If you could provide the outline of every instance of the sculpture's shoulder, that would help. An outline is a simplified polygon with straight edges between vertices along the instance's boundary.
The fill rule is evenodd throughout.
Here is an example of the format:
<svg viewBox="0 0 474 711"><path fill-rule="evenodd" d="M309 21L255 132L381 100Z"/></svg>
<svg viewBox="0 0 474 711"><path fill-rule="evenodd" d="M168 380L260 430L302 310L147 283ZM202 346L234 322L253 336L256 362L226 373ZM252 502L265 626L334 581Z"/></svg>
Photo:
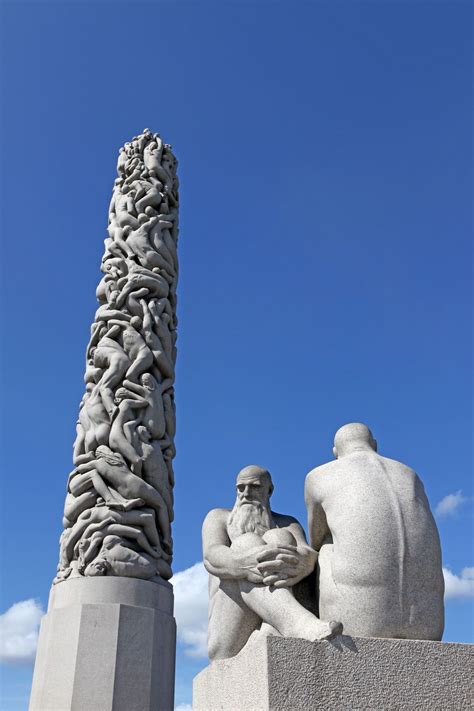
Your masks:
<svg viewBox="0 0 474 711"><path fill-rule="evenodd" d="M221 520L226 521L232 509L211 509L204 520L207 521L207 520L212 521L217 521Z"/></svg>
<svg viewBox="0 0 474 711"><path fill-rule="evenodd" d="M308 473L305 480L305 492L308 493L323 486L327 478L337 470L338 461L336 460L317 466Z"/></svg>
<svg viewBox="0 0 474 711"><path fill-rule="evenodd" d="M293 524L297 524L301 526L300 522L293 516L287 515L272 511L272 518L279 528L287 527Z"/></svg>
<svg viewBox="0 0 474 711"><path fill-rule="evenodd" d="M209 511L204 520L203 526L214 525L221 523L226 523L231 510L227 508L216 508Z"/></svg>

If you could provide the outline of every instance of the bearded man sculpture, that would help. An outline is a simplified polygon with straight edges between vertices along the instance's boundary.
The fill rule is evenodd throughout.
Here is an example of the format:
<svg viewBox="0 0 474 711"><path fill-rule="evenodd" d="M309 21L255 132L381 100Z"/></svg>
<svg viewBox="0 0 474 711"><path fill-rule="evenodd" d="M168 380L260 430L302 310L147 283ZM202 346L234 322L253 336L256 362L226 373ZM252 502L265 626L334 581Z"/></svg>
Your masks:
<svg viewBox="0 0 474 711"><path fill-rule="evenodd" d="M214 509L207 516L203 525L203 550L204 564L210 575L209 594L209 623L208 652L211 660L233 657L243 649L253 632L259 630L263 633L314 640L326 639L342 633L342 624L333 621L325 622L320 620L297 601L291 589L313 571L318 554L307 544L303 529L295 518L270 511L270 503L273 485L269 471L257 466L247 466L237 476L237 497L233 509Z"/></svg>

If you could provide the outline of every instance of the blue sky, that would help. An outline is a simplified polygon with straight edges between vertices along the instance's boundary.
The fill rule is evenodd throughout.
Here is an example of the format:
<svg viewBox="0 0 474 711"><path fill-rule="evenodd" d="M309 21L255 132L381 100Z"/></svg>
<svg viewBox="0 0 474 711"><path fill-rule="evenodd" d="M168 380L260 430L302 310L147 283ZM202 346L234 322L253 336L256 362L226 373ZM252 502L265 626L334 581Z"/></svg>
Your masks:
<svg viewBox="0 0 474 711"><path fill-rule="evenodd" d="M137 2L64 2L2 3L2 188L3 192L2 357L2 596L1 613L20 601L35 599L44 609L57 561L60 524L78 404L82 395L85 344L95 309L95 293L118 147L147 126L172 143L180 162L181 212L176 466L175 571L186 571L190 602L178 651L177 704L191 703L191 677L206 664L193 640L193 613L202 621L203 578L199 567L201 521L210 507L232 505L234 475L242 466L256 462L270 468L275 481L274 508L307 520L303 499L304 474L330 457L333 432L346 421L363 420L373 429L382 453L410 464L422 477L433 508L449 495L437 514L445 565L451 572L445 640L474 642L472 583L473 550L470 278L471 190L471 8L468 2ZM26 709L32 665L3 665L4 708ZM38 616L29 602L22 621L25 630Z"/></svg>

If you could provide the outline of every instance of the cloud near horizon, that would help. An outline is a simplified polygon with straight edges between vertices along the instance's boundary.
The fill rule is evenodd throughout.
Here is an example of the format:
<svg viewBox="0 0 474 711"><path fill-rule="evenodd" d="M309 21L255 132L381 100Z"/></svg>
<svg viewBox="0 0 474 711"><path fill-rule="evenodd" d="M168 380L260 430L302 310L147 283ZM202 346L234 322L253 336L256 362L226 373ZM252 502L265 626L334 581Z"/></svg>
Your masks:
<svg viewBox="0 0 474 711"><path fill-rule="evenodd" d="M177 624L177 632L178 642L183 643L185 653L189 656L197 658L207 658L208 597L208 575L202 561L183 571L176 573L170 581L174 586L175 606L175 616Z"/></svg>
<svg viewBox="0 0 474 711"><path fill-rule="evenodd" d="M44 612L41 606L35 599L31 598L14 604L4 613L0 615L0 662L11 664L30 664L34 662L38 638L39 624Z"/></svg>
<svg viewBox="0 0 474 711"><path fill-rule="evenodd" d="M458 510L460 506L469 499L463 495L462 490L459 490L455 493L446 495L444 498L439 501L435 509L435 513L439 518L451 516Z"/></svg>
<svg viewBox="0 0 474 711"><path fill-rule="evenodd" d="M443 567L443 572L445 584L445 599L451 599L455 598L462 599L470 598L474 597L474 567L465 567L461 572L460 576L455 575L450 569Z"/></svg>

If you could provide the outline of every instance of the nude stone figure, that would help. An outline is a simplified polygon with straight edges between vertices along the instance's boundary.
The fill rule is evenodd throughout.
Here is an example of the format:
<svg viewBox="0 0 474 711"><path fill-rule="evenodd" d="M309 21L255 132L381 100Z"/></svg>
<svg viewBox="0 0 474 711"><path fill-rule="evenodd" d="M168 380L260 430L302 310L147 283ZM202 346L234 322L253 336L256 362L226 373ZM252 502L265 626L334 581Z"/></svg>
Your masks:
<svg viewBox="0 0 474 711"><path fill-rule="evenodd" d="M439 536L422 483L414 471L402 463L380 456L370 430L364 424L352 423L340 428L334 437L334 453L336 460L318 467L307 475L305 490L311 545L319 554L319 609L321 617L342 620L345 634L370 637L441 640L444 623L443 593L444 589Z"/></svg>
<svg viewBox="0 0 474 711"><path fill-rule="evenodd" d="M169 516L168 509L162 495L149 484L131 471L120 453L114 453L108 446L99 446L95 453L95 460L77 466L69 476L69 492L78 497L93 487L108 507L114 507L125 511L146 505L154 510L168 548L170 548L171 538L169 527Z"/></svg>
<svg viewBox="0 0 474 711"><path fill-rule="evenodd" d="M270 511L270 497L274 487L268 471L256 466L248 466L237 475L237 497L233 509L214 509L207 516L203 525L203 544L204 564L210 575L208 652L211 660L233 657L240 652L254 631L314 640L328 638L341 633L343 627L337 622L322 622L296 600L291 588L313 571L317 555L307 544L302 527L294 518Z"/></svg>
<svg viewBox="0 0 474 711"><path fill-rule="evenodd" d="M128 463L133 473L139 476L141 474L142 460L132 443L134 438L134 434L138 425L140 415L137 411L148 406L148 402L144 398L128 397L128 391L124 388L120 388L116 391L115 398L115 402L117 407L112 418L112 422L109 434L109 438L110 446L121 454Z"/></svg>

